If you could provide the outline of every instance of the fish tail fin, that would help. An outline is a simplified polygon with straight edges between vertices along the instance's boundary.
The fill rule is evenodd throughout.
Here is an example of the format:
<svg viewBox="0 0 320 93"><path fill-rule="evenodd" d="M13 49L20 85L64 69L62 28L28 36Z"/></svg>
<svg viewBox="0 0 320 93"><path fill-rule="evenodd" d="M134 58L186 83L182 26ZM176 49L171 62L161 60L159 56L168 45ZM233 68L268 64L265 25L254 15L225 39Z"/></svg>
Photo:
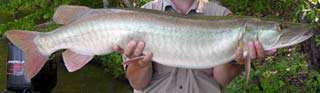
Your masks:
<svg viewBox="0 0 320 93"><path fill-rule="evenodd" d="M5 33L6 37L16 46L22 50L24 54L24 58L25 62L24 67L25 71L24 74L26 79L29 80L35 76L41 69L49 58L49 56L44 54L39 51L35 43L34 42L34 38L40 33L38 32L25 31L17 30L12 30Z"/></svg>

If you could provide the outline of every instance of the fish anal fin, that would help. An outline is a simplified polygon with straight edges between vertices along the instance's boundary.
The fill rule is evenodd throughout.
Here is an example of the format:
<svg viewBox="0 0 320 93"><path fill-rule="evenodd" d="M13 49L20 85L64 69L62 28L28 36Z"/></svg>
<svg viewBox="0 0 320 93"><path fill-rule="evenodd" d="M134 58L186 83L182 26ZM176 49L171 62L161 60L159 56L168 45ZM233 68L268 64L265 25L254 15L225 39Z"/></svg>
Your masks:
<svg viewBox="0 0 320 93"><path fill-rule="evenodd" d="M63 55L63 59L66 67L69 72L73 72L80 69L81 68L93 59L94 56L90 55L85 55L74 52L70 50L65 50L67 51L64 51L62 55Z"/></svg>
<svg viewBox="0 0 320 93"><path fill-rule="evenodd" d="M55 11L53 18L54 21L59 24L68 24L72 22L86 13L90 10L90 8L85 6L80 6L66 5L62 5L58 7Z"/></svg>

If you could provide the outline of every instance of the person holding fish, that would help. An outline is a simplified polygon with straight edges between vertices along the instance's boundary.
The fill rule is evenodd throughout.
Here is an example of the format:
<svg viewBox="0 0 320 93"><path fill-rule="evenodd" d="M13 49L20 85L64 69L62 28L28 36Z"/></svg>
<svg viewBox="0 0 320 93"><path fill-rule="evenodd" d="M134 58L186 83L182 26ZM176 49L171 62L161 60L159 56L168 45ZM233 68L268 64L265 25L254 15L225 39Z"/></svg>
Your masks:
<svg viewBox="0 0 320 93"><path fill-rule="evenodd" d="M294 45L304 41L313 36L315 29L315 25L281 22L251 17L220 17L232 14L227 8L219 5L212 1L198 0L157 0L146 4L142 7L148 9L94 9L84 6L62 5L57 7L53 16L53 22L64 25L50 32L43 32L20 30L11 30L4 33L7 39L23 51L25 60L24 69L25 79L30 81L41 69L49 59L50 55L57 51L64 49L62 53L64 64L69 72L73 72L79 70L97 55L102 55L109 54L115 51L122 53L127 59L124 63L128 80L137 93L145 92L150 93L194 93L221 92L223 86L225 86L236 76L240 73L243 67L245 67L247 81L250 69L250 61L253 59L263 59L266 55L275 51L274 49L286 47ZM181 13L181 15L161 12L161 11ZM187 17L183 15L204 15L202 16L191 16ZM160 12L151 10L149 9L160 10Z"/></svg>
<svg viewBox="0 0 320 93"><path fill-rule="evenodd" d="M247 45L250 51L249 55L245 58L243 57L242 48L238 47L236 54L238 58L234 59L238 62L231 62L213 67L208 69L192 69L171 67L152 62L152 53L141 54L144 49L145 45L144 41L130 41L126 50L122 49L118 46L114 46L113 50L123 54L126 58L126 61L133 61L126 65L126 74L129 81L131 85L134 89L134 93L214 93L221 92L223 87L227 85L235 77L240 74L245 63L253 59L263 59L265 55L269 55L273 54L277 50L268 51L264 51L262 45L257 41L251 42ZM193 15L216 16L223 16L232 15L231 11L224 7L219 5L215 1L201 0L156 0L145 4L142 8L152 9L169 12L176 12L182 15Z"/></svg>

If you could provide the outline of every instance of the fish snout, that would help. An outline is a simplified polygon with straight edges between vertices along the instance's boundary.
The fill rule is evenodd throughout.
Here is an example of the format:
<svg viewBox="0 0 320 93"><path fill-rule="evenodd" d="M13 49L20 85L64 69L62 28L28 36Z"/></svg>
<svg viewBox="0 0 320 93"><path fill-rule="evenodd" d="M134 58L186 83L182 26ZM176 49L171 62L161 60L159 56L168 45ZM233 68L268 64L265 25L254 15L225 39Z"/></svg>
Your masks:
<svg viewBox="0 0 320 93"><path fill-rule="evenodd" d="M305 24L288 23L284 23L286 24L281 24L280 27L281 32L280 37L278 41L275 46L275 48L280 48L289 46L300 43L310 38L314 34L315 28L313 25Z"/></svg>

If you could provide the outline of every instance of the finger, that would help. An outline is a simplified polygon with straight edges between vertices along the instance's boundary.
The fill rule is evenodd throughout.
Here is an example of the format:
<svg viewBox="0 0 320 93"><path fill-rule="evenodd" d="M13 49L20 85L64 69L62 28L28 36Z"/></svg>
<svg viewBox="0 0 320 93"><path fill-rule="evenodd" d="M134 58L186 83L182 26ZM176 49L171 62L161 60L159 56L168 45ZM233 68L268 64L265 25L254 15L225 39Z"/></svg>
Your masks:
<svg viewBox="0 0 320 93"><path fill-rule="evenodd" d="M128 45L128 49L124 51L124 54L125 56L130 58L132 54L133 50L135 50L136 44L137 46L137 42L133 40L129 42Z"/></svg>
<svg viewBox="0 0 320 93"><path fill-rule="evenodd" d="M246 83L248 83L250 75L251 65L251 59L247 57L245 60L245 67L246 79Z"/></svg>
<svg viewBox="0 0 320 93"><path fill-rule="evenodd" d="M135 62L139 62L138 61L143 59L145 57L143 56L138 56L140 57L135 57L125 61L124 63L123 61L123 64L128 65Z"/></svg>
<svg viewBox="0 0 320 93"><path fill-rule="evenodd" d="M262 46L260 42L256 41L254 43L255 50L258 58L263 59L264 59L265 56L263 47Z"/></svg>
<svg viewBox="0 0 320 93"><path fill-rule="evenodd" d="M256 59L256 51L254 50L256 50L254 46L254 43L253 42L249 42L248 44L249 52L249 57L252 59Z"/></svg>
<svg viewBox="0 0 320 93"><path fill-rule="evenodd" d="M236 61L241 64L245 63L244 62L243 59L244 61L243 52L243 48L238 47L236 51Z"/></svg>
<svg viewBox="0 0 320 93"><path fill-rule="evenodd" d="M145 46L144 42L140 41L137 45L135 51L134 52L134 56L140 56L142 53Z"/></svg>
<svg viewBox="0 0 320 93"><path fill-rule="evenodd" d="M265 51L265 54L269 56L274 55L277 51L277 49L270 49L272 50Z"/></svg>
<svg viewBox="0 0 320 93"><path fill-rule="evenodd" d="M237 57L242 58L243 58L243 49L239 47L236 49L236 57L239 58Z"/></svg>
<svg viewBox="0 0 320 93"><path fill-rule="evenodd" d="M152 60L153 54L149 52L150 53L146 53L145 56L142 61L145 62L151 62Z"/></svg>
<svg viewBox="0 0 320 93"><path fill-rule="evenodd" d="M112 47L112 50L119 53L123 54L123 49L121 48L117 45L116 45Z"/></svg>

